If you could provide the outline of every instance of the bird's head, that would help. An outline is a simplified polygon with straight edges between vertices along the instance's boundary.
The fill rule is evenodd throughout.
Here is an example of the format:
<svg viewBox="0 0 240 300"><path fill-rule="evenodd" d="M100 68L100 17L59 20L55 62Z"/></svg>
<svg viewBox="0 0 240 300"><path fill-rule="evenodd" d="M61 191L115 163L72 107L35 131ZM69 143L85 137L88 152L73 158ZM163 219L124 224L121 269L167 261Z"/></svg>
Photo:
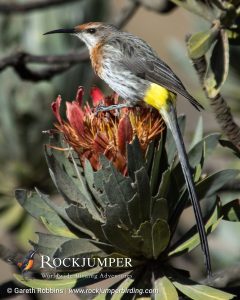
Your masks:
<svg viewBox="0 0 240 300"><path fill-rule="evenodd" d="M110 36L118 31L118 29L112 25L107 24L99 22L92 22L90 23L86 23L75 27L70 29L59 29L47 32L43 35L58 33L69 33L75 35L85 43L86 45L90 50L94 47L100 42L104 40L105 38Z"/></svg>

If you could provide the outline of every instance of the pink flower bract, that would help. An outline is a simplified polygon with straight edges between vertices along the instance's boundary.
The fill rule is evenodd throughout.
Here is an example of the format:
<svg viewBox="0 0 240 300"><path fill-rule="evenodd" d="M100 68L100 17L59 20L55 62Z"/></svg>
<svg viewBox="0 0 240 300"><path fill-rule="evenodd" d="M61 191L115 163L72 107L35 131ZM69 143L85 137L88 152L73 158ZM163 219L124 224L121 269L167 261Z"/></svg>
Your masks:
<svg viewBox="0 0 240 300"><path fill-rule="evenodd" d="M160 115L157 111L147 108L140 107L115 110L108 112L101 112L95 115L94 110L98 105L109 105L118 103L118 96L115 94L105 97L101 90L96 87L91 88L91 95L93 106L93 110L88 103L83 106L83 97L84 91L82 87L79 87L74 101L70 102L66 102L66 121L60 116L61 96L57 97L56 101L52 103L52 109L57 121L55 126L59 132L63 134L67 142L78 154L84 166L85 157L89 160L95 171L100 168L99 158L100 154L104 154L109 160L111 160L116 168L125 175L127 175L127 160L126 145L132 142L135 135L138 137L143 153L145 153L150 142L159 136L165 127L164 123Z"/></svg>

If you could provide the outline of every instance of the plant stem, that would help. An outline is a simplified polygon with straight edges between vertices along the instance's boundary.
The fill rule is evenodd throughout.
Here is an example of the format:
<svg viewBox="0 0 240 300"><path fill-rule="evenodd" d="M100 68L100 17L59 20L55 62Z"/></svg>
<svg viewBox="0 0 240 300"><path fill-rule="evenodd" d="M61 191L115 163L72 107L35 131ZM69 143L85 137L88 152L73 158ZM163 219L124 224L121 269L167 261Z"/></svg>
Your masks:
<svg viewBox="0 0 240 300"><path fill-rule="evenodd" d="M206 96L210 102L211 105L215 114L216 119L221 128L223 132L234 145L240 150L240 128L235 122L232 115L231 110L227 103L220 93L218 93L215 97L211 97L208 93L206 89L204 87L204 79L206 74L207 68L207 64L205 56L203 56L197 59L192 59L193 65L199 77L199 79Z"/></svg>

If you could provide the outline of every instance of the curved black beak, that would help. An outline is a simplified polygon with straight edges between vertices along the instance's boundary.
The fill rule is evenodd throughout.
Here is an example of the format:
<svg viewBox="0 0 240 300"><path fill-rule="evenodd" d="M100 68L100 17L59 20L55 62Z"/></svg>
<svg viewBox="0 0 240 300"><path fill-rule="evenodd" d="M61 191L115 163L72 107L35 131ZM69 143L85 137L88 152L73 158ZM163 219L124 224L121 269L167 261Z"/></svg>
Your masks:
<svg viewBox="0 0 240 300"><path fill-rule="evenodd" d="M69 29L59 29L47 32L42 35L45 35L59 33L76 33L76 30L73 28Z"/></svg>

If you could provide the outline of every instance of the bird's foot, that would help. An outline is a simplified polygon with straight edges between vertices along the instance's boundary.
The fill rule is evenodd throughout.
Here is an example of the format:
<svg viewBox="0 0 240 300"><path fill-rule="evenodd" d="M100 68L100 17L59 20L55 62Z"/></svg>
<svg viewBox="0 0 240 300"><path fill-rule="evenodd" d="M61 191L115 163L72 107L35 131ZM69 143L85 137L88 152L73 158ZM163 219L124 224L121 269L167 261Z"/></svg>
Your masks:
<svg viewBox="0 0 240 300"><path fill-rule="evenodd" d="M130 107L130 105L126 103L123 103L121 104L112 105L108 106L100 105L96 107L95 112L96 116L99 112L104 112L113 110L118 109L126 108Z"/></svg>

